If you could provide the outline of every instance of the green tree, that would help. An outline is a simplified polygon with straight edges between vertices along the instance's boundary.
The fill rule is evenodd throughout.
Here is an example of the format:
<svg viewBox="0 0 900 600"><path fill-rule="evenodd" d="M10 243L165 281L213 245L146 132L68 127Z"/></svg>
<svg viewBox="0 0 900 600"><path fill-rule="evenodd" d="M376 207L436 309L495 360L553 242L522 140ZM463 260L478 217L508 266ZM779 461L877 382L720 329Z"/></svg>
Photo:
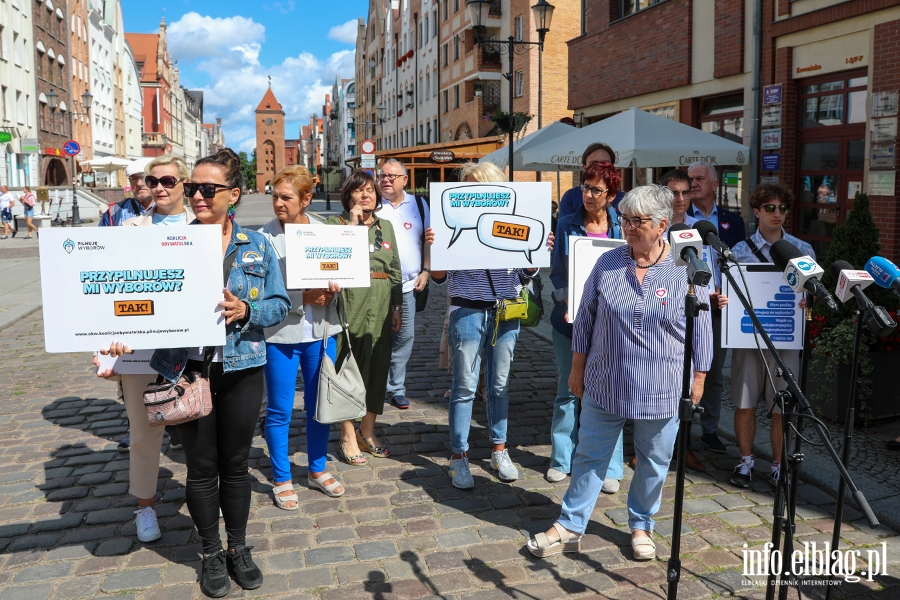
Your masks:
<svg viewBox="0 0 900 600"><path fill-rule="evenodd" d="M251 188L255 188L256 184L257 164L257 155L255 147L252 152L252 158L248 160L248 156L246 152L239 152L239 157L241 164L241 170L245 186Z"/></svg>

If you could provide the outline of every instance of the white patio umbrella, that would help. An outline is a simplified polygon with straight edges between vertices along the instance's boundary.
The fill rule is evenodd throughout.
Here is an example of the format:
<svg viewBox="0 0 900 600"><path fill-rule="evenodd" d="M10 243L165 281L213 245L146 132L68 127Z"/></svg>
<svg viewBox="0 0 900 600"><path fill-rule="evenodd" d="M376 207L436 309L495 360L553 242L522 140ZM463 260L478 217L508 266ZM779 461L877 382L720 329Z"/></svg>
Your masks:
<svg viewBox="0 0 900 600"><path fill-rule="evenodd" d="M103 157L81 162L82 165L90 166L94 171L101 172L110 173L118 171L130 165L133 161L127 159L109 156L110 157Z"/></svg>
<svg viewBox="0 0 900 600"><path fill-rule="evenodd" d="M600 142L608 144L616 153L615 162L617 167L623 168L635 166L643 168L672 166L686 168L695 162L704 161L714 165L749 165L750 157L749 148L719 136L638 109L633 108L581 129L572 130L568 133L542 143L531 144L522 151L522 169L534 171L570 171L581 170L581 154L591 143Z"/></svg>
<svg viewBox="0 0 900 600"><path fill-rule="evenodd" d="M526 170L533 171L538 169L523 168L521 150L534 144L539 144L554 139L571 132L575 131L575 127L556 121L514 142L514 171ZM488 154L479 160L482 162L487 161L493 163L503 171L508 165L508 148L504 146Z"/></svg>

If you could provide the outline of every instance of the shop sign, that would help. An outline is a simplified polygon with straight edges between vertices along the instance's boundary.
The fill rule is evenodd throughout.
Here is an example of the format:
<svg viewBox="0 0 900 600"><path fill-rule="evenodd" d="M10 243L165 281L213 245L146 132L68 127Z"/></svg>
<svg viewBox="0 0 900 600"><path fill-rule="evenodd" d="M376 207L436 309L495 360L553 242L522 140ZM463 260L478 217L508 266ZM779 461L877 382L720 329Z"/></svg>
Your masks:
<svg viewBox="0 0 900 600"><path fill-rule="evenodd" d="M892 143L896 140L898 119L897 117L884 117L882 118L873 118L871 121L871 143Z"/></svg>
<svg viewBox="0 0 900 600"><path fill-rule="evenodd" d="M872 94L872 117L881 117L896 116L898 112L898 91L886 91L884 92L877 92Z"/></svg>
<svg viewBox="0 0 900 600"><path fill-rule="evenodd" d="M894 150L894 145L888 145L886 146L872 146L870 156L869 168L886 168L891 169L895 167Z"/></svg>
<svg viewBox="0 0 900 600"><path fill-rule="evenodd" d="M361 158L360 164L360 168L365 169L374 169L376 165L376 161L374 157L370 158Z"/></svg>
<svg viewBox="0 0 900 600"><path fill-rule="evenodd" d="M765 107L762 112L762 116L761 125L764 127L780 127L782 124L782 108L780 105L774 106Z"/></svg>
<svg viewBox="0 0 900 600"><path fill-rule="evenodd" d="M776 171L780 170L780 154L762 154L762 171Z"/></svg>
<svg viewBox="0 0 900 600"><path fill-rule="evenodd" d="M21 138L21 153L40 153L38 138Z"/></svg>
<svg viewBox="0 0 900 600"><path fill-rule="evenodd" d="M763 105L765 106L781 104L782 102L782 84L764 86Z"/></svg>
<svg viewBox="0 0 900 600"><path fill-rule="evenodd" d="M0 131L0 143L7 143L12 141L12 133L3 131Z"/></svg>
<svg viewBox="0 0 900 600"><path fill-rule="evenodd" d="M48 147L44 149L44 155L55 156L65 156L65 153L61 149L57 148L52 148Z"/></svg>
<svg viewBox="0 0 900 600"><path fill-rule="evenodd" d="M867 191L870 196L894 196L896 187L896 171L876 171L870 170L868 174L868 187Z"/></svg>
<svg viewBox="0 0 900 600"><path fill-rule="evenodd" d="M761 135L761 149L766 150L776 150L781 149L782 139L782 129L778 129L762 130Z"/></svg>
<svg viewBox="0 0 900 600"><path fill-rule="evenodd" d="M436 150L431 153L430 156L431 161L437 163L446 163L451 162L455 159L455 155L452 151L446 150Z"/></svg>
<svg viewBox="0 0 900 600"><path fill-rule="evenodd" d="M779 178L776 176L769 176L760 178L760 183L764 184L773 185L777 185L779 182Z"/></svg>

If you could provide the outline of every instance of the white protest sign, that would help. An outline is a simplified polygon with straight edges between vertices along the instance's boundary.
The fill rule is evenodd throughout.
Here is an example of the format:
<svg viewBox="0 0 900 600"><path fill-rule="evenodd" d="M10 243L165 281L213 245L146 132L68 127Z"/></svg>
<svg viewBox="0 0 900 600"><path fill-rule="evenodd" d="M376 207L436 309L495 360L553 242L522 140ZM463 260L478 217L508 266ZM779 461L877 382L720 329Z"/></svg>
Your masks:
<svg viewBox="0 0 900 600"><path fill-rule="evenodd" d="M504 182L500 183L432 183L430 187L431 206L440 211L439 218L432 217L431 223L435 233L435 242L431 248L431 269L440 271L448 270L550 267L550 250L545 246L551 229L551 188L549 182Z"/></svg>
<svg viewBox="0 0 900 600"><path fill-rule="evenodd" d="M176 348L223 345L225 341L224 319L217 304L223 300L221 226L194 225L165 227L112 227L69 229L46 229L39 239L45 346L47 352L97 351L118 340L132 349Z"/></svg>
<svg viewBox="0 0 900 600"><path fill-rule="evenodd" d="M766 332L777 349L799 350L803 348L804 338L804 310L798 307L804 294L795 294L782 278L782 272L772 264L749 263L739 265L749 288L749 296L743 286L742 279L733 267L731 270L741 287L742 292L750 299L756 314ZM728 278L722 278L723 292L730 300L723 310L722 346L726 348L757 348L756 336L750 316L733 293ZM765 349L765 345L760 337L759 346Z"/></svg>
<svg viewBox="0 0 900 600"><path fill-rule="evenodd" d="M585 285L600 257L607 251L627 243L623 240L583 237L569 236L568 275L568 306L569 322L574 323L579 308Z"/></svg>
<svg viewBox="0 0 900 600"><path fill-rule="evenodd" d="M155 374L156 372L150 367L150 363L154 350L139 350L117 357L112 357L108 355L98 354L97 355L99 365L98 374L110 368L117 374Z"/></svg>
<svg viewBox="0 0 900 600"><path fill-rule="evenodd" d="M368 234L368 228L360 226L324 225L303 225L285 224L286 273L286 288L294 289L328 288L329 281L339 284L342 288L363 287L370 287L370 268Z"/></svg>

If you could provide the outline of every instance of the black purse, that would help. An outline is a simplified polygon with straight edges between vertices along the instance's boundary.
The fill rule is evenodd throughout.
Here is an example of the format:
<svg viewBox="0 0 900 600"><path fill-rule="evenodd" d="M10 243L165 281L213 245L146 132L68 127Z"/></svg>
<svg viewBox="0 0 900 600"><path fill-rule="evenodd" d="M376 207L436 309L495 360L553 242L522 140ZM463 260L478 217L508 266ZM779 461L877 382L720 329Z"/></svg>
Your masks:
<svg viewBox="0 0 900 600"><path fill-rule="evenodd" d="M423 312L427 306L428 299L430 291L430 278L429 280L421 291L417 290L414 290L415 305L415 313ZM425 228L423 199L417 196L416 197L416 202L419 212L423 228L422 243L422 265L424 266L425 251L426 245L425 236L424 232Z"/></svg>

